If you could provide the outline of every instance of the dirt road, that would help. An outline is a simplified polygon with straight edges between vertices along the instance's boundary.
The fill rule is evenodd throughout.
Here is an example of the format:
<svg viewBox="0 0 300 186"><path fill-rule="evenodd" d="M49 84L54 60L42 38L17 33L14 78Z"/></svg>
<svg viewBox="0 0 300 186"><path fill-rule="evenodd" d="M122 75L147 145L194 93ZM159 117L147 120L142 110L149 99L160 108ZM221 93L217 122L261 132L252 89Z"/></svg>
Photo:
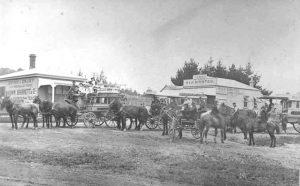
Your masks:
<svg viewBox="0 0 300 186"><path fill-rule="evenodd" d="M199 141L194 139L189 132L184 132L184 138L171 143L167 136L161 136L161 131L130 131L124 132L103 127L93 129L85 128L81 125L72 129L68 128L40 129L36 130L28 129L12 130L9 124L0 124L0 185L298 185L299 179L300 157L300 135L295 133L277 135L278 147L269 149L269 138L267 134L258 134L254 135L258 146L252 147L247 146L242 138L242 134L228 134L228 140L223 144L219 143L213 144L213 137L209 135L209 144L199 144Z"/></svg>

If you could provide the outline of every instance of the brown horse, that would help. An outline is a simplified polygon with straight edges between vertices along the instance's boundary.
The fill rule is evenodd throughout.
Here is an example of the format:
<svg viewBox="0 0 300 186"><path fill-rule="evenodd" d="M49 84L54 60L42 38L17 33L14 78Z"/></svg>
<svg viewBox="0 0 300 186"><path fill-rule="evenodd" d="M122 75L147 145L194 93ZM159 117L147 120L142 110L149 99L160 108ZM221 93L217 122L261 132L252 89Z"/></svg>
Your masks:
<svg viewBox="0 0 300 186"><path fill-rule="evenodd" d="M1 110L3 110L5 108L9 115L13 130L14 128L14 116L13 109L14 103L8 98L10 97L6 97L2 99L1 100ZM29 116L25 115L23 116L22 116L24 120L23 121L22 127L23 125L24 127L24 125L27 120L27 128L28 126L29 120Z"/></svg>
<svg viewBox="0 0 300 186"><path fill-rule="evenodd" d="M120 129L121 127L121 130L126 130L126 120L127 118L131 119L131 125L133 120L134 119L136 118L139 121L134 123L136 123L136 130L140 130L142 125L146 123L149 116L149 114L146 108L142 106L127 105L123 105L119 99L115 99L109 106L109 112L112 112L117 116L118 120L118 124ZM120 126L120 123L122 123L122 126Z"/></svg>
<svg viewBox="0 0 300 186"><path fill-rule="evenodd" d="M232 121L232 122L244 132L248 132L249 134L249 146L251 145L255 146L254 137L254 132L263 132L267 131L269 133L271 141L270 147L274 147L276 146L276 142L275 131L275 129L278 135L279 131L279 127L278 124L273 121L269 120L265 112L261 111L259 117L257 118L253 118L243 114L240 114L238 110L234 115Z"/></svg>
<svg viewBox="0 0 300 186"><path fill-rule="evenodd" d="M20 117L21 115L24 119L22 126L22 128L27 120L27 126L28 128L29 118L31 117L33 118L34 126L35 130L38 126L37 125L37 118L39 110L37 105L32 103L23 103L17 104L12 102L9 97L5 97L2 101L1 99L1 108L3 108L5 107L10 116L12 124L12 128L14 129L18 129L18 125L17 124L19 115Z"/></svg>
<svg viewBox="0 0 300 186"><path fill-rule="evenodd" d="M199 130L200 136L200 143L203 143L203 135L205 138L206 144L207 142L207 134L210 128L214 128L215 130L214 142L216 143L216 138L218 131L219 128L221 132L221 141L223 144L225 139L226 141L226 121L224 117L216 106L214 106L212 110L206 112L201 115L200 119L197 120L197 126Z"/></svg>
<svg viewBox="0 0 300 186"><path fill-rule="evenodd" d="M67 126L66 125L67 119L67 117L70 117L71 121L71 122L75 122L76 120L77 115L78 107L77 107L72 104L70 104L64 101L60 101L62 102L55 102L53 105L51 112L54 117L55 117L56 123L56 127L58 127L60 123L60 120L62 117L63 121L63 127Z"/></svg>
<svg viewBox="0 0 300 186"><path fill-rule="evenodd" d="M45 100L41 101L39 97L37 96L33 101L33 103L35 103L39 105L39 109L42 114L43 126L43 128L46 122L47 129L48 128L49 128L51 123L51 128L52 126L52 112L51 112L53 104L51 101Z"/></svg>

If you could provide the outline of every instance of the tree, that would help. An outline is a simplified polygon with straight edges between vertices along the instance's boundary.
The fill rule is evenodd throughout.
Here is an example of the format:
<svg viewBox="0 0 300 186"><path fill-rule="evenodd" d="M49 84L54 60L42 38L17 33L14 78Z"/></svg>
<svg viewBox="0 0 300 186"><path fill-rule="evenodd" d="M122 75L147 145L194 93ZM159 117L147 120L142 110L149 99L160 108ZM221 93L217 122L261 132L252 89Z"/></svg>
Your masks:
<svg viewBox="0 0 300 186"><path fill-rule="evenodd" d="M0 68L0 75L3 75L11 73L16 72L16 71L16 70L8 68ZM17 71L19 71L24 70L21 68L20 67Z"/></svg>
<svg viewBox="0 0 300 186"><path fill-rule="evenodd" d="M198 65L192 57L189 62L185 61L184 66L183 68L178 69L177 73L176 73L175 77L171 77L171 80L174 85L178 86L182 86L183 84L183 80L188 79L192 79L193 75L196 75L200 73L198 69Z"/></svg>

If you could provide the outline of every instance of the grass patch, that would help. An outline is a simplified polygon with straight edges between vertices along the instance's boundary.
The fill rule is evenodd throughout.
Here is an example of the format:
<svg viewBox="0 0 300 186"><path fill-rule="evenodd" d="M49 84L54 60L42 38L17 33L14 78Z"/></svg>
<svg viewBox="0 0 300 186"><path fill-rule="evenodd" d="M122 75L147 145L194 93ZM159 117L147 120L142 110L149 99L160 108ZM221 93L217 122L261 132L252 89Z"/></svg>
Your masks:
<svg viewBox="0 0 300 186"><path fill-rule="evenodd" d="M115 153L109 152L89 153L85 152L79 153L81 152L75 153L64 153L42 152L41 153L37 152L33 152L29 150L25 149L17 149L9 147L2 147L0 150L0 155L5 155L5 156L18 159L19 161L41 163L47 165L57 166L72 167L77 167L82 165L87 166L92 169L97 169L110 170L114 172L118 172L121 173L125 171L131 171L136 169L136 164L131 158L122 156Z"/></svg>

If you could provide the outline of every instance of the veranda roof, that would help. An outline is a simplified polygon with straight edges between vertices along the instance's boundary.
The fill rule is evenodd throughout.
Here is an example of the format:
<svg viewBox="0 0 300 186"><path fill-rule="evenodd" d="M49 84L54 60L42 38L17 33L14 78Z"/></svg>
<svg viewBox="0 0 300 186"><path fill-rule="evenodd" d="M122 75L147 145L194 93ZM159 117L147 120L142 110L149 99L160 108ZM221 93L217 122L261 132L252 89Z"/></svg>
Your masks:
<svg viewBox="0 0 300 186"><path fill-rule="evenodd" d="M68 73L66 72L67 70L54 69L48 68L32 68L34 69L30 69L16 72L0 76L0 81L6 80L10 80L18 78L38 77L39 77L55 79L66 80L70 80L79 82L83 82L86 81L86 78Z"/></svg>

